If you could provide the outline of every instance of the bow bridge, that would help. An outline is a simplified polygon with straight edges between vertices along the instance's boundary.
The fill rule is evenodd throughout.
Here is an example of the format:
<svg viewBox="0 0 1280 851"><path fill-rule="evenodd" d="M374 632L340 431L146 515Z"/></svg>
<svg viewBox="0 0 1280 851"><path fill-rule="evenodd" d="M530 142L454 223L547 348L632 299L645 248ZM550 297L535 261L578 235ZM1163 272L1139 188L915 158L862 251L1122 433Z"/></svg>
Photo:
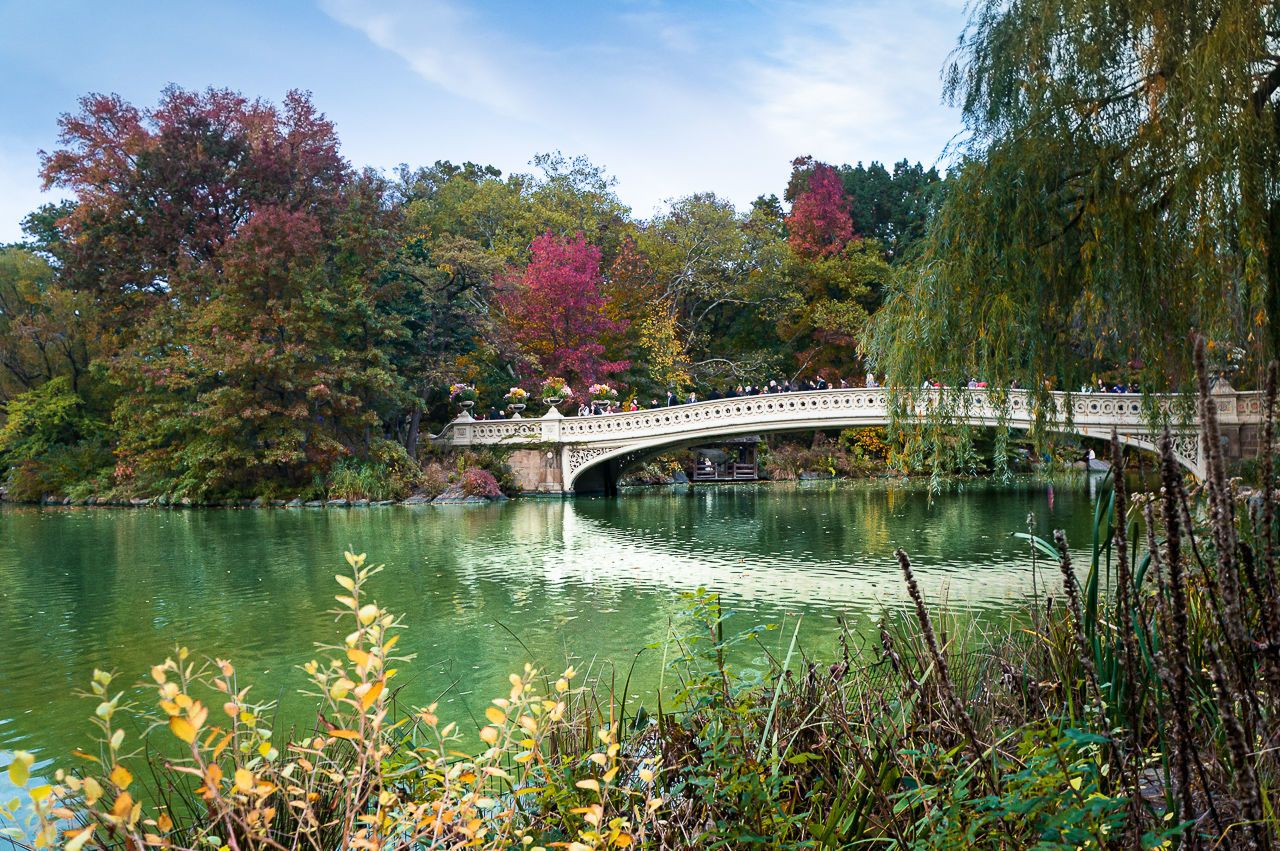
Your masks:
<svg viewBox="0 0 1280 851"><path fill-rule="evenodd" d="M554 408L541 418L477 421L464 412L432 439L435 443L453 447L503 446L512 449L508 460L523 491L559 494L613 492L624 470L662 452L742 435L886 426L892 418L890 396L886 389L826 389L730 398L631 412L565 418ZM1057 415L1048 427L1053 431L1108 440L1114 427L1122 443L1153 451L1159 433L1141 394L1074 394L1054 393ZM949 417L972 425L1026 430L1035 422L1037 402L1028 391L1010 391L1003 412L985 390L918 391L912 418L926 417L935 405L946 404ZM1263 393L1236 391L1221 380L1211 394L1217 408L1226 457L1236 460L1256 451L1262 429ZM1177 460L1198 476L1205 474L1199 428L1190 398L1168 395L1153 400L1173 433Z"/></svg>

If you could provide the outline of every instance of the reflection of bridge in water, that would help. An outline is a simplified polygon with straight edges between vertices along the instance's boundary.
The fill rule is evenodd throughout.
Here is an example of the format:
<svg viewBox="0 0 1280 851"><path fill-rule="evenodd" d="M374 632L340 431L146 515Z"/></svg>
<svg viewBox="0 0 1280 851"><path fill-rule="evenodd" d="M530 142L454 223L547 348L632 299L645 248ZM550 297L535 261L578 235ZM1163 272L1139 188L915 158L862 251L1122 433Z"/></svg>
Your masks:
<svg viewBox="0 0 1280 851"><path fill-rule="evenodd" d="M464 414L447 425L434 440L450 447L512 446L511 464L524 491L552 493L611 492L625 468L668 450L744 435L888 425L892 417L890 394L886 389L839 389L737 397L634 412L566 418L553 409L544 418L477 421ZM1188 398L1170 395L1154 397L1149 406L1139 394L1051 394L1058 415L1047 423L1049 430L1107 440L1114 429L1123 444L1154 450L1162 419L1171 428L1177 460L1199 477L1204 471L1199 425ZM1006 405L998 406L987 389L920 392L910 417L925 418L940 404L951 419L971 425L1027 430L1036 422L1038 401L1030 391L1009 391ZM1256 392L1237 392L1221 381L1213 391L1227 456L1236 459L1256 450L1261 429L1263 394Z"/></svg>

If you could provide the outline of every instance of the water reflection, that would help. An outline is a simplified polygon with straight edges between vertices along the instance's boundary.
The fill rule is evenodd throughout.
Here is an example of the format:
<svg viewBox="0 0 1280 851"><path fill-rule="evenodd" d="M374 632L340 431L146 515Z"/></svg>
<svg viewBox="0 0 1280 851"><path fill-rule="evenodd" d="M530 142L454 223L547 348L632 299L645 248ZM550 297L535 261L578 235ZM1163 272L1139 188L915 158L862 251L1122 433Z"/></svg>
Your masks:
<svg viewBox="0 0 1280 851"><path fill-rule="evenodd" d="M180 511L12 508L0 510L0 622L7 632L6 652L0 655L0 746L60 754L85 741L92 704L72 697L97 667L117 670L130 683L181 642L202 653L231 657L259 686L259 698L281 699L287 717L305 717L304 704L294 693L303 678L295 669L336 634L329 608L343 548L352 547L389 566L372 587L378 600L404 613L410 629L401 646L417 655L404 694L411 703L441 699L462 713L503 690L507 672L530 658L551 669L574 657L596 665L629 665L638 647L663 640L681 605L677 592L707 586L754 623L804 612L804 641L819 653L831 645L837 614L868 630L882 609L904 600L891 551L901 545L912 554L926 595L993 614L1032 589L1028 551L1010 538L1034 511L1040 533L1064 524L1073 543L1087 544L1090 496L1082 480L1077 486L1056 485L1052 507L1043 483L1001 488L976 484L930 500L922 488L894 483L811 483L795 487L740 486L627 495L619 499L523 500L502 506L266 511ZM637 674L642 686L658 662L642 656Z"/></svg>

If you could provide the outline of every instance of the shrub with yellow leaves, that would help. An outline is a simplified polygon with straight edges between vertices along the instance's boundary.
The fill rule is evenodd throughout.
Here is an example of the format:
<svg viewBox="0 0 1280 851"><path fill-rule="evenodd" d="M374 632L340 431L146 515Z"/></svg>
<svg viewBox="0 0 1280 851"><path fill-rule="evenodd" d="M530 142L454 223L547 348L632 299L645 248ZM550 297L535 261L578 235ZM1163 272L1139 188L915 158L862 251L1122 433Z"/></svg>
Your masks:
<svg viewBox="0 0 1280 851"><path fill-rule="evenodd" d="M0 818L16 823L21 808L29 813L27 828L6 827L7 837L28 839L35 848L204 848L221 851L345 848L359 849L546 848L602 849L632 846L656 820L662 802L643 793L652 786L654 768L623 759L611 707L599 713L571 683L576 673L571 667L542 693L539 672L529 665L510 677L510 692L487 707L479 752L466 751L456 723L442 723L435 704L393 718L389 686L409 657L395 655L401 621L368 597L366 584L382 567L366 565L366 556L347 553L349 572L337 575L336 617L346 632L340 644L320 647L327 659L304 664L308 692L318 700L318 723L312 736L278 745L264 722L275 705L255 701L227 659L196 661L185 646L149 671L157 712L125 704L123 691L112 694L113 674L95 670L91 686L102 756L79 753L90 768L82 772L57 771L56 782L29 788L30 805L5 807ZM147 752L126 752L122 714L149 720ZM148 774L156 778L155 794L147 802L125 762L148 760ZM14 786L27 787L34 756L18 751L8 771ZM565 747L590 740L582 752Z"/></svg>

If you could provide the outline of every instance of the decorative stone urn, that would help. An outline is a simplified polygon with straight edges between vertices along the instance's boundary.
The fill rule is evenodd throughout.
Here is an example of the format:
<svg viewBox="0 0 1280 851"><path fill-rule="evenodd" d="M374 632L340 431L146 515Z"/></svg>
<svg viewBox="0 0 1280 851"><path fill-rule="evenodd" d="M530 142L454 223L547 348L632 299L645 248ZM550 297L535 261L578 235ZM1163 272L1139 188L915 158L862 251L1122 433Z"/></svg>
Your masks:
<svg viewBox="0 0 1280 851"><path fill-rule="evenodd" d="M521 412L526 409L526 405L521 403L513 403L508 406L512 412L512 419L521 419Z"/></svg>

